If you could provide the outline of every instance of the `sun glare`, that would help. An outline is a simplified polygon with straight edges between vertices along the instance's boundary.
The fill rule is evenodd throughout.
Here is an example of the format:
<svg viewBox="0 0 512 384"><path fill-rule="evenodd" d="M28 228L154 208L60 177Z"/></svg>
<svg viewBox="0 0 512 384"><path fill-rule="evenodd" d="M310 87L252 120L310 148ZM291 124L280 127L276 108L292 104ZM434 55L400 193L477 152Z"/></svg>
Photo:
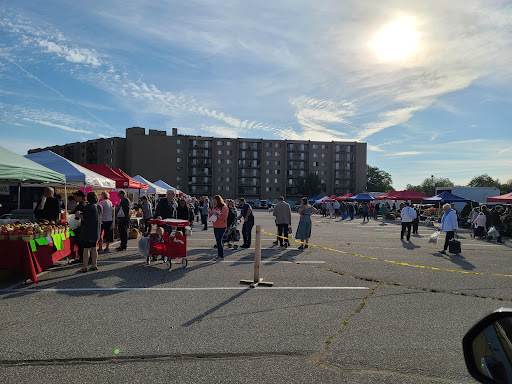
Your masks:
<svg viewBox="0 0 512 384"><path fill-rule="evenodd" d="M379 59L384 62L401 61L405 61L412 57L418 50L418 33L415 24L414 19L410 18L400 18L382 27L376 34L370 45Z"/></svg>

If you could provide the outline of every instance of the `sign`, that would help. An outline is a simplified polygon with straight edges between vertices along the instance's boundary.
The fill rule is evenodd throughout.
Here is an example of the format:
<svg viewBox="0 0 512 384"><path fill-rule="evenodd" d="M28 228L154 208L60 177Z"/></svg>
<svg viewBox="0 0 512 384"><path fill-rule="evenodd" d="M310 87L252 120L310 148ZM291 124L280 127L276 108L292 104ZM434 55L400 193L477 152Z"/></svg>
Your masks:
<svg viewBox="0 0 512 384"><path fill-rule="evenodd" d="M0 195L10 195L10 190L8 185L0 185Z"/></svg>

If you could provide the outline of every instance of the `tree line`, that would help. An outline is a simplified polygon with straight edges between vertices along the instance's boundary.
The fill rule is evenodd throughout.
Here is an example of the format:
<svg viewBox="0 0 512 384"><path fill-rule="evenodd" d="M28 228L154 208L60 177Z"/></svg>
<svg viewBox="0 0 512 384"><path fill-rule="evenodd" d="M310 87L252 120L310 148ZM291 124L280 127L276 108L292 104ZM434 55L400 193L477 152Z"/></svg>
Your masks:
<svg viewBox="0 0 512 384"><path fill-rule="evenodd" d="M371 192L388 192L394 189L392 183L392 176L387 172L376 167L367 165L366 178L367 178L366 191ZM310 173L304 177L297 179L295 186L300 195L311 197L315 197L326 191L326 185L316 173ZM415 190L429 196L434 196L436 187L455 187L456 185L448 178L436 177L432 176L424 179L422 183L418 185L407 184L406 190ZM478 176L473 177L466 186L471 187L489 187L498 188L501 194L512 192L512 178L506 182L501 183L499 179L495 179L487 174L483 174Z"/></svg>

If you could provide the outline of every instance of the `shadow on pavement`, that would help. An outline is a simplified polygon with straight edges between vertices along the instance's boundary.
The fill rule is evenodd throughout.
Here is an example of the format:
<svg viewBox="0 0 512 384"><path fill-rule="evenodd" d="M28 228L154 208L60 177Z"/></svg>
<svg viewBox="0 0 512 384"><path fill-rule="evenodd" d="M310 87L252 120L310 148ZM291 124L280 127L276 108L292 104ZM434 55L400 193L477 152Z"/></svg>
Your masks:
<svg viewBox="0 0 512 384"><path fill-rule="evenodd" d="M449 261L459 266L462 270L471 271L475 269L476 267L471 263L466 260L461 254L457 255L454 255L450 254L444 255L438 252L434 253L432 253L433 256L441 258Z"/></svg>

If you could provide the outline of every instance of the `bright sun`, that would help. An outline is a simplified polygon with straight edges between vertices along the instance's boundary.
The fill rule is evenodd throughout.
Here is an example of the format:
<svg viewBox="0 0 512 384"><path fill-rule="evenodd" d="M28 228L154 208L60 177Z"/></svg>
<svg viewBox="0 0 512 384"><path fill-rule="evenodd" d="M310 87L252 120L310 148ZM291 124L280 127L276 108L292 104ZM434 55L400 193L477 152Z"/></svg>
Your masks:
<svg viewBox="0 0 512 384"><path fill-rule="evenodd" d="M378 58L382 61L386 62L397 61L404 61L412 57L418 51L418 33L415 24L414 19L410 18L400 18L386 25L379 30L370 44Z"/></svg>

